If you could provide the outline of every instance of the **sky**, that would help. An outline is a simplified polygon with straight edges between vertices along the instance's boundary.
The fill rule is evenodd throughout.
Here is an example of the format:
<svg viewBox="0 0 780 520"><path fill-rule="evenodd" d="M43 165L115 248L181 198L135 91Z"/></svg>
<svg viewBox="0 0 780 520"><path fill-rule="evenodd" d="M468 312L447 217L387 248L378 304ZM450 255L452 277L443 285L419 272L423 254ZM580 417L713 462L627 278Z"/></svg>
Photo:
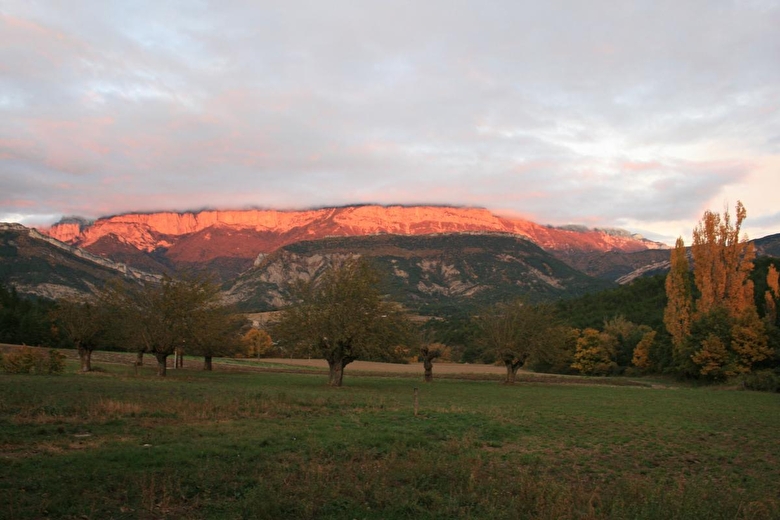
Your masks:
<svg viewBox="0 0 780 520"><path fill-rule="evenodd" d="M129 212L259 208L294 209L361 203L477 206L544 224L624 228L670 244L679 235L687 241L705 209L721 212L742 200L748 215L743 228L752 239L780 231L780 0L461 1L457 0L208 1L0 0L0 220L45 226L72 214L90 218Z"/></svg>

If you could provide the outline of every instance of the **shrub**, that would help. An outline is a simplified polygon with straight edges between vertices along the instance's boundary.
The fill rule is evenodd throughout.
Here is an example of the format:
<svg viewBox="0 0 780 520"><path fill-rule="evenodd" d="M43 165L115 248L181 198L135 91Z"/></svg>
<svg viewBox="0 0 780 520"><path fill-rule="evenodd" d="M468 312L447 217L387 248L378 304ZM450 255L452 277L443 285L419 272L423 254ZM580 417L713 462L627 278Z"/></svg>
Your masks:
<svg viewBox="0 0 780 520"><path fill-rule="evenodd" d="M780 375L771 370L760 370L746 374L741 377L743 387L749 390L772 392L780 392Z"/></svg>
<svg viewBox="0 0 780 520"><path fill-rule="evenodd" d="M0 357L0 368L7 373L16 374L58 374L64 372L65 362L65 356L61 353L55 350L49 350L48 355L43 349L36 349L29 347L23 347L4 356Z"/></svg>

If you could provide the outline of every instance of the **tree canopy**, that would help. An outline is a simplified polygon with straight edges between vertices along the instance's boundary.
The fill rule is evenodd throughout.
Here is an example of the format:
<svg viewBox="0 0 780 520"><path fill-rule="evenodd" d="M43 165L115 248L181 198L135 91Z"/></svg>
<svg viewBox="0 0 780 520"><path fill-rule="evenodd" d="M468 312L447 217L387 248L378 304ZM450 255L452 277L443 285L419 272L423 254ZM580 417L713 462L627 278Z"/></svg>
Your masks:
<svg viewBox="0 0 780 520"><path fill-rule="evenodd" d="M363 258L353 258L333 267L318 280L301 283L294 288L294 303L283 311L281 317L272 330L273 337L297 355L321 357L327 360L330 369L329 382L330 386L341 386L344 367L358 359L388 360L392 358L392 348L404 343L409 336L410 322L398 304L384 300L379 290L379 273Z"/></svg>

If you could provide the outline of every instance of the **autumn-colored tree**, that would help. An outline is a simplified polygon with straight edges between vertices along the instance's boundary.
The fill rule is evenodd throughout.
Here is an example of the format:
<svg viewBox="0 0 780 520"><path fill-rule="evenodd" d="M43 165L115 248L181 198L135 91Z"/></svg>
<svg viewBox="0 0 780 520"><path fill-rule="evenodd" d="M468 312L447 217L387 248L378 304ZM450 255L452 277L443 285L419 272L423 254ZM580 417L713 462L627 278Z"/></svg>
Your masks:
<svg viewBox="0 0 780 520"><path fill-rule="evenodd" d="M575 369L586 375L606 375L613 371L618 365L613 361L615 342L613 337L604 334L595 329L588 328L583 330L581 336L577 341L576 349L572 366Z"/></svg>
<svg viewBox="0 0 780 520"><path fill-rule="evenodd" d="M717 213L707 211L693 232L693 242L691 248L695 284L700 293L695 306L696 314L700 316L707 313L715 307L724 307L732 317L736 318L744 311L755 305L753 295L753 284L749 277L755 255L753 244L744 237L740 237L741 227L747 212L739 201L736 207L736 220L733 224L727 209L722 217Z"/></svg>
<svg viewBox="0 0 780 520"><path fill-rule="evenodd" d="M293 291L295 303L284 310L272 329L273 336L299 354L309 356L322 356L329 364L329 386L342 386L344 368L350 363L360 358L387 359L393 357L393 348L408 341L411 329L408 318L398 305L384 300L379 290L379 273L364 259L347 259L342 265L332 268L319 279L299 284Z"/></svg>
<svg viewBox="0 0 780 520"><path fill-rule="evenodd" d="M765 302L765 318L769 324L775 324L777 321L777 304L780 299L780 274L774 266L773 264L770 264L768 269L767 278L767 289L764 296Z"/></svg>
<svg viewBox="0 0 780 520"><path fill-rule="evenodd" d="M709 334L701 343L699 349L692 356L692 361L700 367L700 375L714 379L719 379L725 377L732 376L736 373L727 365L728 359L728 352L724 343L718 335L714 334Z"/></svg>
<svg viewBox="0 0 780 520"><path fill-rule="evenodd" d="M753 365L771 356L766 331L760 322L754 298L754 286L749 277L755 256L754 246L739 234L747 212L739 201L734 222L727 209L722 215L707 210L693 233L691 252L693 259L693 276L699 294L692 306L692 319L688 321L688 312L681 238L672 254L672 270L667 279L668 304L665 316L665 323L672 338L677 366L682 374L715 378L720 378L750 371Z"/></svg>
<svg viewBox="0 0 780 520"><path fill-rule="evenodd" d="M764 324L760 319L757 311L754 307L744 310L740 316L736 319L732 327L730 349L733 354L733 360L734 372L740 374L750 372L754 365L772 356L773 352L768 343L768 337Z"/></svg>
<svg viewBox="0 0 780 520"><path fill-rule="evenodd" d="M650 330L645 332L641 339L634 349L632 360L633 365L643 371L648 371L652 369L653 365L650 354L657 332L653 330Z"/></svg>
<svg viewBox="0 0 780 520"><path fill-rule="evenodd" d="M253 327L248 330L242 337L242 342L247 356L259 358L268 356L273 350L273 342L271 337L267 331L262 329L258 329Z"/></svg>
<svg viewBox="0 0 780 520"><path fill-rule="evenodd" d="M672 339L673 348L677 354L689 336L692 319L693 306L690 283L688 259L683 239L679 237L671 254L671 267L665 282L666 292L668 302L664 314L664 323Z"/></svg>

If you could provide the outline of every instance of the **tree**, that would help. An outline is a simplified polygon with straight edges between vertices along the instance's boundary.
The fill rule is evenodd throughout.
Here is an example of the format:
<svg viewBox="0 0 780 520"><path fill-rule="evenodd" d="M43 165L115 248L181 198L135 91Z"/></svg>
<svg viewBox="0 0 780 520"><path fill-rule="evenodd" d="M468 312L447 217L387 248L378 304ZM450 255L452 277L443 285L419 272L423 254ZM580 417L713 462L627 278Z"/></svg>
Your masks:
<svg viewBox="0 0 780 520"><path fill-rule="evenodd" d="M613 360L615 353L615 340L611 336L601 333L595 329L589 328L582 331L582 335L577 341L576 350L572 367L584 374L589 375L607 375L615 369L617 365Z"/></svg>
<svg viewBox="0 0 780 520"><path fill-rule="evenodd" d="M768 323L772 325L776 324L777 320L777 303L780 298L780 274L772 263L768 266L767 279L767 289L764 296L765 302L765 318Z"/></svg>
<svg viewBox="0 0 780 520"><path fill-rule="evenodd" d="M299 283L293 290L295 303L284 309L279 320L273 327L272 334L280 342L288 346L299 355L320 356L327 361L329 368L329 386L342 386L344 368L350 363L360 358L386 359L392 356L392 348L407 341L410 331L410 322L399 306L383 299L378 288L380 278L378 273L364 258L346 259L340 266L334 266L319 279Z"/></svg>
<svg viewBox="0 0 780 520"><path fill-rule="evenodd" d="M224 305L219 299L216 285L211 285L207 288L215 293L204 298L200 305L191 310L191 327L186 345L188 353L203 356L204 360L203 369L207 371L213 370L213 357L222 357L233 356L242 349L242 331L248 324L246 318L238 314L232 307Z"/></svg>
<svg viewBox="0 0 780 520"><path fill-rule="evenodd" d="M560 348L565 336L564 328L559 324L551 307L544 305L531 306L520 300L513 302L495 305L482 312L476 319L480 329L482 340L485 344L506 367L505 384L514 384L518 370L534 355L539 355L546 350Z"/></svg>
<svg viewBox="0 0 780 520"><path fill-rule="evenodd" d="M753 284L749 277L755 255L753 244L747 241L746 237L740 237L741 226L746 216L746 211L742 203L738 202L736 208L736 220L732 225L730 213L726 210L722 218L718 213L706 211L702 219L693 232L693 241L691 249L694 267L694 280L700 294L696 302L696 313L700 315L705 314L717 306L723 306L733 318L754 305L753 292Z"/></svg>
<svg viewBox="0 0 780 520"><path fill-rule="evenodd" d="M716 379L750 371L754 365L770 357L772 352L768 345L767 331L760 321L754 297L754 285L750 277L755 256L753 245L740 235L742 223L746 217L746 211L742 203L738 202L734 222L727 210L722 215L707 210L694 230L691 251L693 262L693 276L698 295L692 302L685 285L686 267L682 259L683 251L681 238L672 255L672 270L667 279L668 303L664 323L672 337L677 367L682 374ZM772 307L767 297L768 311ZM768 279L770 288L773 280Z"/></svg>
<svg viewBox="0 0 780 520"><path fill-rule="evenodd" d="M645 332L639 342L634 349L632 360L633 365L643 371L650 371L653 367L653 363L651 357L651 351L657 332L651 329Z"/></svg>
<svg viewBox="0 0 780 520"><path fill-rule="evenodd" d="M162 377L167 374L167 358L183 345L191 345L197 348L213 345L213 331L208 330L217 323L215 315L225 312L219 303L219 291L215 284L205 277L189 277L173 278L165 276L160 283L148 282L142 285L132 285L122 282L107 285L101 297L110 303L114 320L123 332L123 342L131 347L153 354L158 362L158 375ZM218 333L223 329L217 327Z"/></svg>
<svg viewBox="0 0 780 520"><path fill-rule="evenodd" d="M105 315L101 308L99 301L90 297L85 297L78 299L63 299L59 301L56 307L52 312L52 318L56 321L59 330L67 339L73 343L77 350L80 358L80 371L85 372L92 371L91 362L92 352L98 347L99 341L106 331L105 324Z"/></svg>
<svg viewBox="0 0 780 520"><path fill-rule="evenodd" d="M682 237L679 237L671 254L671 267L665 282L666 293L668 302L664 314L664 323L672 339L672 344L675 352L680 350L690 333L692 317L692 300L688 258Z"/></svg>
<svg viewBox="0 0 780 520"><path fill-rule="evenodd" d="M271 337L266 330L251 327L242 337L242 343L244 350L246 356L259 358L268 356L273 350L273 342Z"/></svg>
<svg viewBox="0 0 780 520"><path fill-rule="evenodd" d="M422 361L423 361L424 373L424 382L433 382L433 361L438 358L443 356L447 348L444 344L427 341L424 341L419 348Z"/></svg>

